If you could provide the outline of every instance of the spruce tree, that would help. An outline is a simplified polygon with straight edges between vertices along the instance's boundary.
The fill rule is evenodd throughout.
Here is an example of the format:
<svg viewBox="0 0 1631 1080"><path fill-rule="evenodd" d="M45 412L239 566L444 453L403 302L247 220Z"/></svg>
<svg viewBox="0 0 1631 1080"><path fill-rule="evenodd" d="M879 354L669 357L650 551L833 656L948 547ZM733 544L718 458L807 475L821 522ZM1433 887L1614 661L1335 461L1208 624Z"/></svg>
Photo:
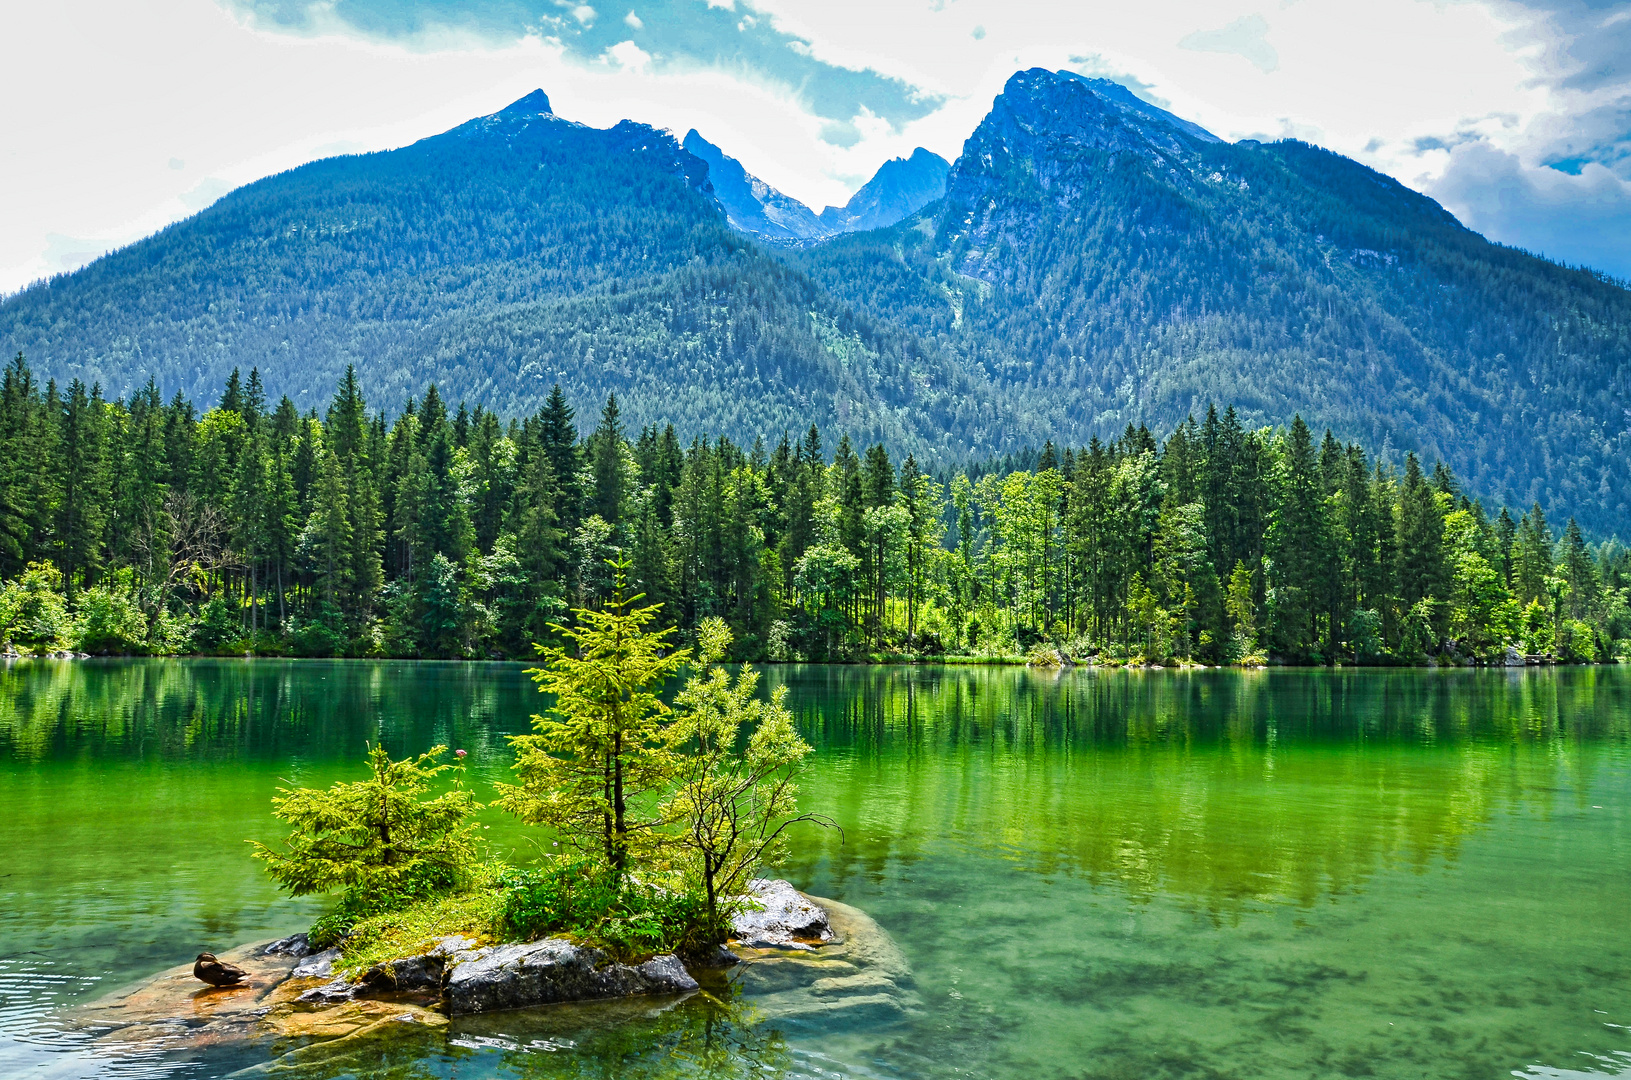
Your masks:
<svg viewBox="0 0 1631 1080"><path fill-rule="evenodd" d="M615 532L621 527L629 479L624 459L624 432L615 395L609 395L600 422L590 440L590 467L594 484L590 511L599 515Z"/></svg>
<svg viewBox="0 0 1631 1080"><path fill-rule="evenodd" d="M1401 605L1407 612L1427 601L1435 629L1442 629L1442 602L1448 594L1447 576L1443 547L1443 515L1433 487L1429 485L1414 454L1407 455L1405 476L1400 492L1397 514L1398 520L1397 578Z"/></svg>
<svg viewBox="0 0 1631 1080"><path fill-rule="evenodd" d="M1553 571L1553 542L1544 514L1537 501L1520 521L1513 547L1513 591L1521 607L1537 600L1545 606L1550 606L1550 597L1547 582Z"/></svg>
<svg viewBox="0 0 1631 1080"><path fill-rule="evenodd" d="M671 629L654 629L659 609L622 594L624 569L619 567L617 590L603 609L576 609L576 627L554 627L569 645L543 647L544 666L532 673L541 691L553 697L548 715L533 716L533 733L509 738L516 752L516 784L499 786L500 805L526 822L552 827L571 845L601 858L615 878L621 878L633 860L661 842L661 818L651 800L671 779L675 765L662 728L670 710L657 691L690 657L690 649L670 647Z"/></svg>
<svg viewBox="0 0 1631 1080"><path fill-rule="evenodd" d="M1332 567L1321 472L1309 430L1298 415L1294 420L1281 451L1277 486L1278 504L1269 535L1269 549L1272 557L1270 579L1273 599L1270 608L1276 645L1288 655L1311 658L1320 647L1318 615L1323 609Z"/></svg>

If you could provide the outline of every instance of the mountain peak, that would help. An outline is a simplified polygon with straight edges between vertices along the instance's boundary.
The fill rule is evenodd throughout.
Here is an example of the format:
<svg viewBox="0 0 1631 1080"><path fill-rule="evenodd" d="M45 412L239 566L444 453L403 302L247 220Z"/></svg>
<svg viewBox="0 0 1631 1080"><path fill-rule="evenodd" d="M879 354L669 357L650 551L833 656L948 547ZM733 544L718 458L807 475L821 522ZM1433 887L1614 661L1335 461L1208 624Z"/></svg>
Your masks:
<svg viewBox="0 0 1631 1080"><path fill-rule="evenodd" d="M494 115L501 119L507 119L540 115L554 116L547 94L541 89L536 89L507 106Z"/></svg>
<svg viewBox="0 0 1631 1080"><path fill-rule="evenodd" d="M1108 79L1090 77L1062 69L1051 73L1055 78L1077 82L1087 87L1100 97L1111 102L1123 110L1137 115L1147 120L1165 124L1203 142L1219 143L1223 140L1193 122L1183 119L1140 98L1124 85Z"/></svg>
<svg viewBox="0 0 1631 1080"><path fill-rule="evenodd" d="M975 138L992 125L1030 141L1045 142L1056 147L1071 143L1106 151L1133 150L1176 153L1196 143L1214 144L1223 141L1203 128L1144 101L1122 85L1109 80L1086 77L1073 72L1034 68L1016 72L1008 81Z"/></svg>
<svg viewBox="0 0 1631 1080"><path fill-rule="evenodd" d="M842 208L829 206L821 214L821 220L836 232L861 231L889 226L915 213L944 194L950 164L938 155L918 146L908 158L896 158L884 163L875 174Z"/></svg>
<svg viewBox="0 0 1631 1080"><path fill-rule="evenodd" d="M886 161L866 184L842 207L828 206L819 214L746 171L742 164L692 129L687 132L682 143L685 150L708 164L714 196L733 228L777 244L804 245L843 233L887 227L911 215L943 195L950 166L944 159L919 146L910 157Z"/></svg>
<svg viewBox="0 0 1631 1080"><path fill-rule="evenodd" d="M1032 68L1011 75L989 113L967 141L945 184L948 199L966 208L993 208L992 198L1024 190L1067 201L1092 194L1099 156L1141 158L1163 174L1179 162L1196 160L1205 148L1225 144L1210 132L1140 99L1120 84L1071 72ZM969 219L977 234L984 226Z"/></svg>
<svg viewBox="0 0 1631 1080"><path fill-rule="evenodd" d="M726 154L693 128L686 133L681 145L691 155L707 163L714 196L733 228L777 243L796 243L819 238L823 233L822 226L813 213L799 201L781 192L747 171L740 162Z"/></svg>

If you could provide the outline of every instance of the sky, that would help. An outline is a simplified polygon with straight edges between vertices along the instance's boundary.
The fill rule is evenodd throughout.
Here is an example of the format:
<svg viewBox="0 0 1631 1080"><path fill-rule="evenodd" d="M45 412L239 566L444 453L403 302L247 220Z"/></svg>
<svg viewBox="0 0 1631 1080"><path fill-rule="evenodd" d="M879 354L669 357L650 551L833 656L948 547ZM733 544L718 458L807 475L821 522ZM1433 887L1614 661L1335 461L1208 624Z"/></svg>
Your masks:
<svg viewBox="0 0 1631 1080"><path fill-rule="evenodd" d="M627 117L683 134L693 126L760 177L815 208L842 203L886 160L923 145L952 161L1014 70L1040 66L1106 77L1227 139L1298 137L1350 156L1436 198L1468 225L1495 240L1631 279L1631 3L1590 0L1243 0L1051 0L333 0L58 0L0 5L0 39L10 44L0 78L0 294L77 266L203 208L233 187L323 156L400 147L544 88L557 115L603 128Z"/></svg>

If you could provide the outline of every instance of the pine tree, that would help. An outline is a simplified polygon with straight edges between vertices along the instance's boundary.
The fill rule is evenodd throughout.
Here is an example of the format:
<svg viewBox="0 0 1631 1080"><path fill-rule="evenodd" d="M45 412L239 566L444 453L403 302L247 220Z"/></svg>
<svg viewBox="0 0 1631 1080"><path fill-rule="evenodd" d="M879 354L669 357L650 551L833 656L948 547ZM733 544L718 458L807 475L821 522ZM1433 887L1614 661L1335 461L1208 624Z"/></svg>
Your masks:
<svg viewBox="0 0 1631 1080"><path fill-rule="evenodd" d="M661 727L670 710L657 691L689 659L690 649L670 647L671 629L653 630L658 611L654 606L634 607L640 597L624 598L620 569L617 590L603 610L576 609L576 628L554 628L574 647L552 646L543 649L544 667L533 674L542 692L553 695L549 715L533 717L534 734L514 736L516 785L499 785L501 806L529 823L551 826L571 845L600 856L618 879L635 859L659 842L662 819L646 801L669 782L675 767Z"/></svg>
<svg viewBox="0 0 1631 1080"><path fill-rule="evenodd" d="M1273 597L1270 608L1276 645L1288 655L1310 658L1320 647L1319 613L1323 610L1332 570L1331 549L1322 488L1324 484L1309 430L1299 416L1294 419L1281 452L1278 504L1271 529L1269 547L1272 557L1269 579Z"/></svg>
<svg viewBox="0 0 1631 1080"><path fill-rule="evenodd" d="M1575 519L1570 518L1560 545L1559 566L1565 583L1564 610L1570 619L1584 621L1594 613L1599 599L1600 585L1596 566Z"/></svg>
<svg viewBox="0 0 1631 1080"><path fill-rule="evenodd" d="M629 480L624 459L624 432L615 395L608 395L599 426L590 438L590 466L594 483L591 506L591 512L599 515L615 532L622 524Z"/></svg>
<svg viewBox="0 0 1631 1080"><path fill-rule="evenodd" d="M414 758L395 761L377 743L368 750L369 778L355 782L337 782L327 790L282 788L273 800L274 814L294 827L281 850L253 842L254 854L277 882L296 896L344 890L356 902L378 908L455 888L475 864L477 835L469 819L481 805L461 786L432 798L423 797L440 775L456 766L435 763L448 749L440 745Z"/></svg>
<svg viewBox="0 0 1631 1080"><path fill-rule="evenodd" d="M102 568L103 536L107 518L106 416L99 390L88 395L84 384L77 379L71 381L59 421L58 487L62 494L56 521L57 559L70 599L77 587L93 587Z"/></svg>
<svg viewBox="0 0 1631 1080"><path fill-rule="evenodd" d="M312 568L321 602L337 613L348 606L355 590L351 517L343 470L338 455L331 449L325 449L315 490L313 508L300 540L301 550Z"/></svg>
<svg viewBox="0 0 1631 1080"><path fill-rule="evenodd" d="M1442 628L1441 603L1448 594L1447 577L1443 548L1443 514L1433 488L1428 485L1414 453L1407 456L1405 477L1400 493L1397 512L1398 526L1397 574L1400 603L1406 612L1425 602L1436 612L1432 617L1435 629Z"/></svg>
<svg viewBox="0 0 1631 1080"><path fill-rule="evenodd" d="M578 476L581 465L577 433L574 423L574 410L568 405L559 385L555 384L539 417L541 448L548 457L559 487L556 509L563 532L569 535L575 532L582 515Z"/></svg>
<svg viewBox="0 0 1631 1080"><path fill-rule="evenodd" d="M1513 557L1513 590L1520 607L1537 600L1547 607L1551 604L1547 581L1553 570L1553 546L1551 534L1541 507L1538 502L1521 519L1514 542Z"/></svg>

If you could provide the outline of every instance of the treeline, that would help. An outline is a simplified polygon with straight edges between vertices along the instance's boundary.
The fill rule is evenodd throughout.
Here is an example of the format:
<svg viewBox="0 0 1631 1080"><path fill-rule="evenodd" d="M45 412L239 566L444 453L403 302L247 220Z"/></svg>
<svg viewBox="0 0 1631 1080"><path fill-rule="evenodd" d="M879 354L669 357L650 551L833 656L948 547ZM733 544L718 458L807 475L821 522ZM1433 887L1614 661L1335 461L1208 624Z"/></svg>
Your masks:
<svg viewBox="0 0 1631 1080"><path fill-rule="evenodd" d="M261 653L530 658L575 608L598 608L612 594L615 564L686 633L715 615L728 622L742 658L825 661L885 655L1025 655L1044 648L1104 660L1345 663L1492 662L1520 652L1572 662L1611 659L1631 634L1631 557L1617 541L1590 547L1572 520L1556 535L1540 509L1487 511L1442 464L1426 470L1412 455L1397 469L1296 420L1288 429L1247 429L1231 408L1186 421L1161 442L1144 427L1061 452L1050 443L1024 468L932 474L910 455L897 464L883 445L826 447L819 429L748 447L719 436L682 443L672 427L625 432L614 396L586 434L558 387L536 415L504 422L482 407L449 409L434 385L393 419L369 409L350 370L323 414L267 402L258 372L232 374L217 405L201 413L179 393L166 402L153 384L123 401L105 401L96 387L39 385L20 356L6 368L0 391L0 630L11 647L28 651Z"/></svg>

